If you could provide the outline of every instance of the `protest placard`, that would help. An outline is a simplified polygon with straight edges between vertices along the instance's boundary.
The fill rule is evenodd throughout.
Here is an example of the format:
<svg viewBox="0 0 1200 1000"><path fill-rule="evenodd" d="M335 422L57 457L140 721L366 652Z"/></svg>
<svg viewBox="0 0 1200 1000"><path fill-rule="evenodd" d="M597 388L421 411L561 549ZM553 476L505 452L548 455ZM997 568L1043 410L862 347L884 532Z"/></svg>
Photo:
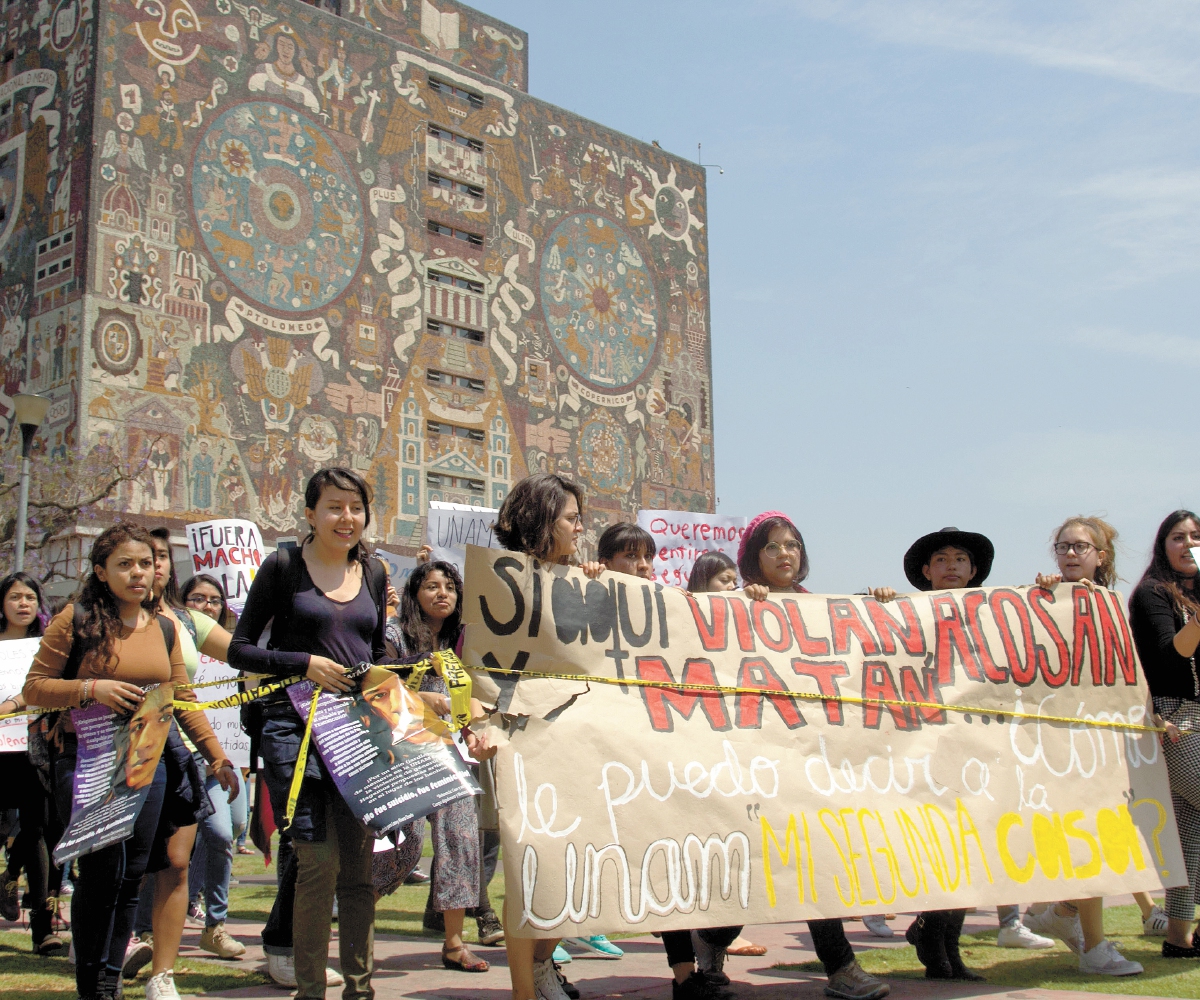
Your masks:
<svg viewBox="0 0 1200 1000"><path fill-rule="evenodd" d="M474 673L475 696L522 723L487 730L501 745L497 760L502 843L513 935L551 937L718 926L1121 894L1187 883L1166 772L1122 598L1115 592L1062 583L1052 590L1000 587L907 595L895 600L787 593L754 603L739 594L687 594L634 578L605 573L591 582L577 569L541 567L513 552L468 549L464 662L516 674Z"/></svg>
<svg viewBox="0 0 1200 1000"><path fill-rule="evenodd" d="M0 642L0 701L14 696L22 690L32 660L40 645L40 638ZM26 752L28 716L19 715L14 718L0 721L0 752Z"/></svg>
<svg viewBox="0 0 1200 1000"><path fill-rule="evenodd" d="M669 586L686 587L695 561L706 552L716 550L727 554L736 564L738 547L748 522L747 518L670 510L638 510L637 524L650 533L658 547L654 562L655 579Z"/></svg>
<svg viewBox="0 0 1200 1000"><path fill-rule="evenodd" d="M389 580L398 593L402 590L408 578L417 565L414 557L403 556L392 553L382 549L376 548L373 553L388 567Z"/></svg>
<svg viewBox="0 0 1200 1000"><path fill-rule="evenodd" d="M461 798L482 793L481 789L453 747L451 733L424 701L408 690L394 671L373 666L361 680L360 688L342 696L321 692L313 725L313 741L330 776L353 814L379 836ZM308 718L315 685L309 680L288 687L289 698L303 720Z"/></svg>
<svg viewBox="0 0 1200 1000"><path fill-rule="evenodd" d="M173 719L173 684L144 686L145 697L140 707L131 715L116 712L100 703L70 712L78 740L78 757L73 779L71 818L53 853L54 863L61 865L129 837L152 784Z"/></svg>
<svg viewBox="0 0 1200 1000"><path fill-rule="evenodd" d="M250 738L241 728L239 707L205 710L205 714L227 757L236 768L250 767ZM197 684L226 680L230 683L205 688L198 692L204 701L215 701L239 693L235 682L239 672L225 662L200 653L198 666L194 680Z"/></svg>
<svg viewBox="0 0 1200 1000"><path fill-rule="evenodd" d="M229 606L238 614L242 612L253 578L266 555L260 529L253 522L241 519L219 519L188 524L187 537L194 573L211 575L222 582Z"/></svg>
<svg viewBox="0 0 1200 1000"><path fill-rule="evenodd" d="M430 501L427 519L426 542L432 549L431 559L447 561L456 566L461 573L464 569L466 546L499 547L493 536L496 509L470 507L465 505Z"/></svg>

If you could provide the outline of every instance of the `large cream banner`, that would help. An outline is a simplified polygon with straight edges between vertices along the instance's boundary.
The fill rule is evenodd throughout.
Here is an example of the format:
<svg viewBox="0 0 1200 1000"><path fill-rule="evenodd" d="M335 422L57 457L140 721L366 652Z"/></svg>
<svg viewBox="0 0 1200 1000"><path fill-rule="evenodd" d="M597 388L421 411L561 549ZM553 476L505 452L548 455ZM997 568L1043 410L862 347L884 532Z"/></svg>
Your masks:
<svg viewBox="0 0 1200 1000"><path fill-rule="evenodd" d="M990 588L908 595L884 604L870 598L796 594L753 603L739 593L691 595L632 577L605 573L596 580L502 550L467 548L464 662L491 670L473 672L476 696L497 710L490 732L499 743L498 786L506 883L521 935L550 937L759 923L810 918L1099 896L1186 883L1158 734L1151 732L1148 695L1119 593L1063 584L1054 589Z"/></svg>

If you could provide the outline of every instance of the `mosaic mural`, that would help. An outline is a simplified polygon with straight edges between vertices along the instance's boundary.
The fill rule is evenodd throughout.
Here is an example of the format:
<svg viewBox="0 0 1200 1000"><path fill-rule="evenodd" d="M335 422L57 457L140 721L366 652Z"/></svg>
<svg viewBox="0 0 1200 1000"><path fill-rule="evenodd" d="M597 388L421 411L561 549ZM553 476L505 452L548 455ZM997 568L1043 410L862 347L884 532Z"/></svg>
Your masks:
<svg viewBox="0 0 1200 1000"><path fill-rule="evenodd" d="M6 337L27 345L28 371L6 371L5 389L69 387L71 419L51 429L88 452L147 457L149 474L111 500L113 509L183 521L222 515L250 516L272 534L294 534L304 481L320 465L341 463L367 474L377 493L378 538L402 550L418 545L429 500L498 505L513 481L536 469L563 472L589 487L589 537L642 506L713 509L707 246L703 174L695 165L528 97L526 35L461 6L425 0L322 0L341 15L293 0L44 0L24 29L29 45L9 78L59 56L52 84L20 91L0 148L0 235ZM77 101L72 79L88 85L89 44L96 47L95 93ZM36 274L10 283L8 267L36 258ZM30 164L45 168L30 193ZM59 12L75 3L76 29Z"/></svg>

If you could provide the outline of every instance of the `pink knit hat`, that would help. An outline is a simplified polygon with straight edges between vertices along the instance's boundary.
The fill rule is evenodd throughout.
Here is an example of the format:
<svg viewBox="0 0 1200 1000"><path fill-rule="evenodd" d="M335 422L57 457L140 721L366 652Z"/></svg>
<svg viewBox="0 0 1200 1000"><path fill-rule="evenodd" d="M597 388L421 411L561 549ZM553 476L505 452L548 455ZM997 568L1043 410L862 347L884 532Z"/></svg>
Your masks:
<svg viewBox="0 0 1200 1000"><path fill-rule="evenodd" d="M790 524L794 525L790 518L782 512L777 510L771 510L759 514L750 521L741 537L739 544L737 561L740 568L749 539L757 527L765 521L772 518L780 518L785 520Z"/></svg>

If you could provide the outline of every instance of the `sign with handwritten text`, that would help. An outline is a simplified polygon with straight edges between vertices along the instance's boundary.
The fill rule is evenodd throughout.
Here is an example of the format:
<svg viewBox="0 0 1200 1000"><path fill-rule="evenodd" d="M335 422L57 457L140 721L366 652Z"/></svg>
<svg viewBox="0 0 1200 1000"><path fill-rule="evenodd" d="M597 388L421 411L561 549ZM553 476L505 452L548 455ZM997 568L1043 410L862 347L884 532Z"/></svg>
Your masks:
<svg viewBox="0 0 1200 1000"><path fill-rule="evenodd" d="M738 547L748 522L747 518L670 510L638 510L637 524L650 533L658 548L654 563L655 578L660 582L673 587L686 587L695 561L707 551L722 551L736 564Z"/></svg>
<svg viewBox="0 0 1200 1000"><path fill-rule="evenodd" d="M488 736L499 744L497 783L512 935L552 937L734 925L1119 894L1187 883L1158 734L1149 730L1149 696L1119 593L1069 584L1047 589L998 587L905 595L885 604L868 597L788 594L753 603L739 593L688 595L653 582L606 573L591 581L575 568L540 566L521 554L471 547L467 555L464 662L493 671L474 670L474 695L496 711Z"/></svg>
<svg viewBox="0 0 1200 1000"><path fill-rule="evenodd" d="M440 560L449 562L457 567L461 573L464 569L466 548L470 544L486 547L499 546L492 535L497 511L491 508L479 508L458 504L433 501L429 505L427 520L427 543L432 549L431 560Z"/></svg>
<svg viewBox="0 0 1200 1000"><path fill-rule="evenodd" d="M34 656L40 645L40 637L0 642L0 701L9 698L21 692ZM25 752L27 745L27 733L29 718L24 715L18 715L10 719L0 721L0 752Z"/></svg>
<svg viewBox="0 0 1200 1000"><path fill-rule="evenodd" d="M187 537L194 573L211 575L222 583L229 606L240 616L243 609L252 581L265 556L261 532L257 525L250 521L241 519L217 519L187 525Z"/></svg>

